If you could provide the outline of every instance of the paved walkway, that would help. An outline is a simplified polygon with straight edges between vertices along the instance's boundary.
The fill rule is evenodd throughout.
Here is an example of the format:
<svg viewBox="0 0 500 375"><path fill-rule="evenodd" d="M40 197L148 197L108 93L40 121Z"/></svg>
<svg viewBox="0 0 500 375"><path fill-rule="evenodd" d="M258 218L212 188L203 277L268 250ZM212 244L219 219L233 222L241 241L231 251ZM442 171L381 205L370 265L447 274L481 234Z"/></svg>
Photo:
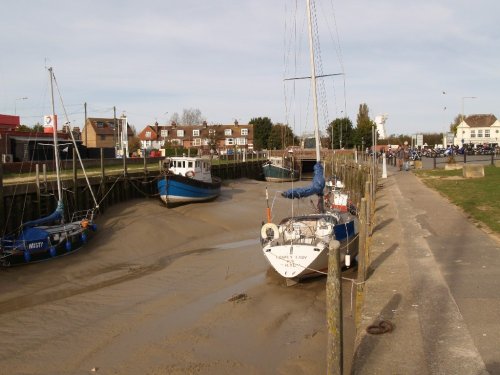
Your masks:
<svg viewBox="0 0 500 375"><path fill-rule="evenodd" d="M463 374L467 375L488 374L500 374L500 242L471 222L462 211L433 190L429 189L411 172L399 172L395 167L388 167L388 178L379 181L374 234L372 243L371 268L365 287L365 302L362 312L362 323L356 341L357 346L352 373L365 375L412 374ZM366 334L366 327L381 319L388 320L394 324L394 332L378 335Z"/></svg>

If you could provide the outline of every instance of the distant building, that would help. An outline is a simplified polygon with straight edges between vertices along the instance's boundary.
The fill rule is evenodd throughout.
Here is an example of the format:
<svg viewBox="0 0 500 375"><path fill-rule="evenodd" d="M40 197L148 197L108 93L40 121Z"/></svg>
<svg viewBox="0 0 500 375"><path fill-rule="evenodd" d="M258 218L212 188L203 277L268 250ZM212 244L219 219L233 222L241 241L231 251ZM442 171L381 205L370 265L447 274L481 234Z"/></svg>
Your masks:
<svg viewBox="0 0 500 375"><path fill-rule="evenodd" d="M388 117L387 113L382 115L379 115L375 117L375 123L377 128L378 134L378 138L381 139L381 140L386 138L386 133L385 124Z"/></svg>
<svg viewBox="0 0 500 375"><path fill-rule="evenodd" d="M191 125L181 126L173 122L169 125L160 125L156 123L153 125L148 125L140 132L138 136L141 142L141 149L150 150L177 146L185 148L198 148L201 153L209 153L211 149L225 154L228 150L236 150L240 149L253 150L253 125L249 124L241 125L236 121L231 125L209 125L205 122L201 125Z"/></svg>
<svg viewBox="0 0 500 375"><path fill-rule="evenodd" d="M500 141L500 121L492 114L475 114L463 118L461 122L457 127L454 142L455 145L471 144L498 144Z"/></svg>
<svg viewBox="0 0 500 375"><path fill-rule="evenodd" d="M88 118L81 133L81 138L84 145L88 148L106 148L121 149L122 142L119 140L130 142L134 134L128 123L122 118ZM126 122L126 132L122 133L123 125Z"/></svg>

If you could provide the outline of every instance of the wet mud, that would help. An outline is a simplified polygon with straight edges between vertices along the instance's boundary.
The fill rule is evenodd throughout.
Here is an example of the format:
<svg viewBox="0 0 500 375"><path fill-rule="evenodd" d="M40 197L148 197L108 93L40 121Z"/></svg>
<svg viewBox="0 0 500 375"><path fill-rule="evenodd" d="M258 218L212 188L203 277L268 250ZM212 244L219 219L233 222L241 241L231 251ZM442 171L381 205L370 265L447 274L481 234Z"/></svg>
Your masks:
<svg viewBox="0 0 500 375"><path fill-rule="evenodd" d="M99 232L86 247L71 255L36 264L0 270L0 373L13 374L311 374L326 373L326 344L325 277L319 277L290 287L270 268L261 252L259 240L260 226L266 215L265 182L239 180L224 185L221 196L215 201L166 209L157 199L133 201L110 208L98 220ZM353 312L350 306L351 283L346 279L343 283L345 368L349 366L353 340ZM270 196L288 186L269 185ZM343 277L355 278L355 270L348 270Z"/></svg>

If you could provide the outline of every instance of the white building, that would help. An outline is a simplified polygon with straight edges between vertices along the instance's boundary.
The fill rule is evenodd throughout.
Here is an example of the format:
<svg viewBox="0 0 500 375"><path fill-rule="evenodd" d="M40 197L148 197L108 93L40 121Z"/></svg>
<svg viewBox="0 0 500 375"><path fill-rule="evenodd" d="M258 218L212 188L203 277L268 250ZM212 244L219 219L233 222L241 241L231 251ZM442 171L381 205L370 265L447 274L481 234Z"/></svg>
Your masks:
<svg viewBox="0 0 500 375"><path fill-rule="evenodd" d="M388 117L387 113L383 115L378 115L375 117L375 121L378 133L379 140L380 139L384 139L386 138L386 134L385 123Z"/></svg>
<svg viewBox="0 0 500 375"><path fill-rule="evenodd" d="M473 144L499 144L500 140L500 121L492 114L476 114L465 117L457 127L457 129L454 140L454 145Z"/></svg>

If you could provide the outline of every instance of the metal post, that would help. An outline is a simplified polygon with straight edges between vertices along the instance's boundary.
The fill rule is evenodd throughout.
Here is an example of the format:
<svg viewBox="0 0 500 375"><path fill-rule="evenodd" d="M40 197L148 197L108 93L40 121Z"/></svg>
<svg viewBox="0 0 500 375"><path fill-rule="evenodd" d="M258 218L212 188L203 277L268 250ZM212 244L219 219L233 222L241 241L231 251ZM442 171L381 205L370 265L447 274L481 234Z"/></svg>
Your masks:
<svg viewBox="0 0 500 375"><path fill-rule="evenodd" d="M79 211L79 202L77 178L77 159L76 150L77 149L73 148L72 162L73 174L73 181L74 201L74 211Z"/></svg>

